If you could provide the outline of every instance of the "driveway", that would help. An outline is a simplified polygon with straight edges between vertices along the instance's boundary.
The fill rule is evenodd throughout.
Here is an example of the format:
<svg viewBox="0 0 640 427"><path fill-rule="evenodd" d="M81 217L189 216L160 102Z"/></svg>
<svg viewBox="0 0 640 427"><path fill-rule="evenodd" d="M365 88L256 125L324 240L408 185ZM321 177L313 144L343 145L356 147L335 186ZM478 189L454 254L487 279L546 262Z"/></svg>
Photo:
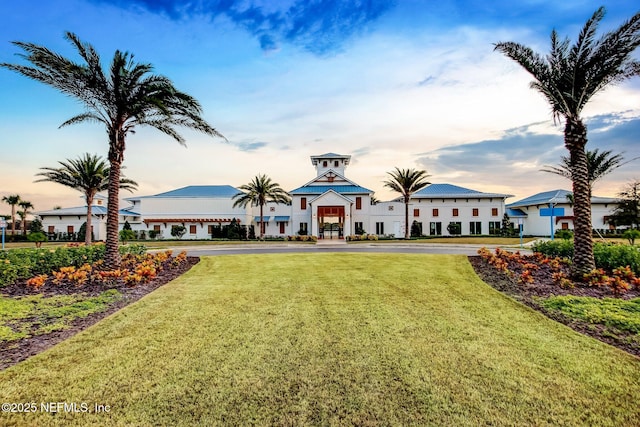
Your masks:
<svg viewBox="0 0 640 427"><path fill-rule="evenodd" d="M171 248L175 251L185 250L189 256L204 256L271 253L308 253L345 252L356 253L409 253L442 254L477 255L477 250L484 246L493 251L499 245L452 244L406 243L354 243L350 244L344 243L322 243L313 245L291 244L284 242L280 244L276 243L262 244L240 244L182 247ZM503 249L515 251L519 250L523 253L530 253L529 249L521 249L517 247L503 247Z"/></svg>

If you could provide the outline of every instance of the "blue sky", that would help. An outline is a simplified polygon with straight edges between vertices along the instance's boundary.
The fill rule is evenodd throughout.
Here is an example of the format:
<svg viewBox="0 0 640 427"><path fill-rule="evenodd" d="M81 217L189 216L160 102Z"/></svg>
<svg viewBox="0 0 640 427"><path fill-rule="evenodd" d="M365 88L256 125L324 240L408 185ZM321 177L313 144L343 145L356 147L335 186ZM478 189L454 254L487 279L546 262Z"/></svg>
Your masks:
<svg viewBox="0 0 640 427"><path fill-rule="evenodd" d="M149 195L196 183L242 185L259 173L266 173L286 189L294 189L315 176L308 156L331 152L353 155L347 176L385 200L395 196L382 187L386 172L396 167L425 168L435 183L449 183L484 191L514 194L509 203L543 190L571 187L563 178L538 171L545 165L557 163L564 154L561 124L555 126L545 99L529 88L529 75L492 48L496 41L518 41L546 53L552 28L571 39L602 2L529 0L480 2L474 1L363 0L341 1L198 0L194 1L152 0L28 0L0 3L0 62L21 62L11 41L35 42L76 60L76 54L62 35L69 30L96 47L106 65L116 49L132 52L137 61L154 64L155 72L169 77L178 88L192 95L202 103L205 118L227 137L228 143L185 130L187 149L157 131L142 128L129 137L125 157L126 175L140 183L138 195ZM106 155L106 133L99 125L85 124L58 129L59 125L82 110L82 106L52 89L0 68L0 196L18 193L40 210L82 204L78 193L50 183L33 183L39 168L88 152ZM624 152L626 158L640 157L640 77L609 89L592 100L583 113L589 127L589 147ZM626 182L639 178L640 160L623 167L596 186L595 195L614 196ZM640 10L629 1L606 1L607 14L600 30L613 29ZM10 212L6 204L0 213Z"/></svg>

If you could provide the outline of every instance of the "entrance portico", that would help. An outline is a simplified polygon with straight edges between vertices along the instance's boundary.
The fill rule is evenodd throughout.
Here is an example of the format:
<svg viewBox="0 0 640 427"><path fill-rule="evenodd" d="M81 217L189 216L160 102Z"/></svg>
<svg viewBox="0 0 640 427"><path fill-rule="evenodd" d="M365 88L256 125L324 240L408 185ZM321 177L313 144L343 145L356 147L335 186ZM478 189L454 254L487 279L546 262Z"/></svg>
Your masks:
<svg viewBox="0 0 640 427"><path fill-rule="evenodd" d="M349 198L338 193L333 190L329 190L309 202L312 208L312 227L311 234L317 236L321 239L343 239L345 235L351 234L352 227L350 223L352 202Z"/></svg>

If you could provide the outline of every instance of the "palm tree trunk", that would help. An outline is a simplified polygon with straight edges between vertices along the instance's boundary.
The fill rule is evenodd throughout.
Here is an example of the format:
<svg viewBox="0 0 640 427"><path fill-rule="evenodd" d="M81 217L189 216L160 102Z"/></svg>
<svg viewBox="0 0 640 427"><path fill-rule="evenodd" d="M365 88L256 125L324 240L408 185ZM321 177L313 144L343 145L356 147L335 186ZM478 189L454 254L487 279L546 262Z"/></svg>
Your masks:
<svg viewBox="0 0 640 427"><path fill-rule="evenodd" d="M109 157L110 169L108 187L108 202L107 211L105 264L108 269L119 269L121 260L118 246L119 238L118 234L119 230L119 187L121 171L121 165L123 160L124 142L124 135L116 134L110 135L110 147L108 157Z"/></svg>
<svg viewBox="0 0 640 427"><path fill-rule="evenodd" d="M409 198L405 198L405 238L407 241L410 237L408 224L409 220Z"/></svg>
<svg viewBox="0 0 640 427"><path fill-rule="evenodd" d="M85 245L88 246L92 243L91 237L92 233L91 234L92 218L92 205L94 197L90 194L86 195L87 210L87 214L85 234Z"/></svg>
<svg viewBox="0 0 640 427"><path fill-rule="evenodd" d="M587 129L580 119L568 118L565 127L565 146L569 151L572 170L573 191L574 203L573 209L574 213L574 257L572 267L572 274L576 280L582 280L584 274L592 271L595 267L593 251L590 188L588 176L588 166L585 148L587 141Z"/></svg>
<svg viewBox="0 0 640 427"><path fill-rule="evenodd" d="M23 236L26 236L27 232L27 222L26 218L27 214L27 209L23 210L23 230Z"/></svg>
<svg viewBox="0 0 640 427"><path fill-rule="evenodd" d="M264 230L263 211L263 204L260 204L260 223L259 221L260 227L260 240L263 240L264 234Z"/></svg>
<svg viewBox="0 0 640 427"><path fill-rule="evenodd" d="M15 226L16 218L15 220L16 215L16 211L15 204L12 204L12 209L11 213L12 221L12 236L15 236Z"/></svg>

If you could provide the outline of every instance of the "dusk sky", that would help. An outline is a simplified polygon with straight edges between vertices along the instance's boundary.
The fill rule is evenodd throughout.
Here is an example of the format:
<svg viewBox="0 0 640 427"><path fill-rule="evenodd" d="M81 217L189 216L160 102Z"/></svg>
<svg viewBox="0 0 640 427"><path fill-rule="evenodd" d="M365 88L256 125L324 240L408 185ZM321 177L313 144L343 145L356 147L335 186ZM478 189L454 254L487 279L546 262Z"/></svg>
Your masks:
<svg viewBox="0 0 640 427"><path fill-rule="evenodd" d="M169 77L179 89L195 97L203 106L204 116L229 142L185 130L186 148L156 130L141 128L128 138L124 173L140 184L136 195L150 195L189 185L246 184L258 173L266 174L290 191L315 177L309 156L331 152L353 155L346 177L376 192L377 199L386 200L397 196L382 187L387 173L395 167L427 169L432 183L448 183L482 191L512 194L507 204L541 191L571 188L570 182L539 170L545 165L555 165L566 152L562 137L563 123L554 124L546 99L528 87L531 78L523 69L492 48L497 41L518 41L546 54L552 28L574 41L580 28L602 3L608 9L600 31L611 30L640 10L637 1L518 0L476 1L361 0L347 1L193 0L29 0L0 2L0 62L21 63L20 50L11 41L33 42L80 61L63 32L71 31L96 48L106 66L117 49L134 53L136 61L154 64L154 72ZM106 131L98 124L87 123L58 129L60 124L84 110L80 104L53 89L5 69L0 69L0 197L14 193L35 204L35 211L83 204L79 193L55 184L34 182L40 168L89 152L106 156L108 145ZM640 155L640 76L595 96L583 113L589 128L589 148L612 149L630 159ZM629 181L640 178L640 160L624 166L595 186L594 195L615 196ZM10 214L10 206L1 204L0 214Z"/></svg>

